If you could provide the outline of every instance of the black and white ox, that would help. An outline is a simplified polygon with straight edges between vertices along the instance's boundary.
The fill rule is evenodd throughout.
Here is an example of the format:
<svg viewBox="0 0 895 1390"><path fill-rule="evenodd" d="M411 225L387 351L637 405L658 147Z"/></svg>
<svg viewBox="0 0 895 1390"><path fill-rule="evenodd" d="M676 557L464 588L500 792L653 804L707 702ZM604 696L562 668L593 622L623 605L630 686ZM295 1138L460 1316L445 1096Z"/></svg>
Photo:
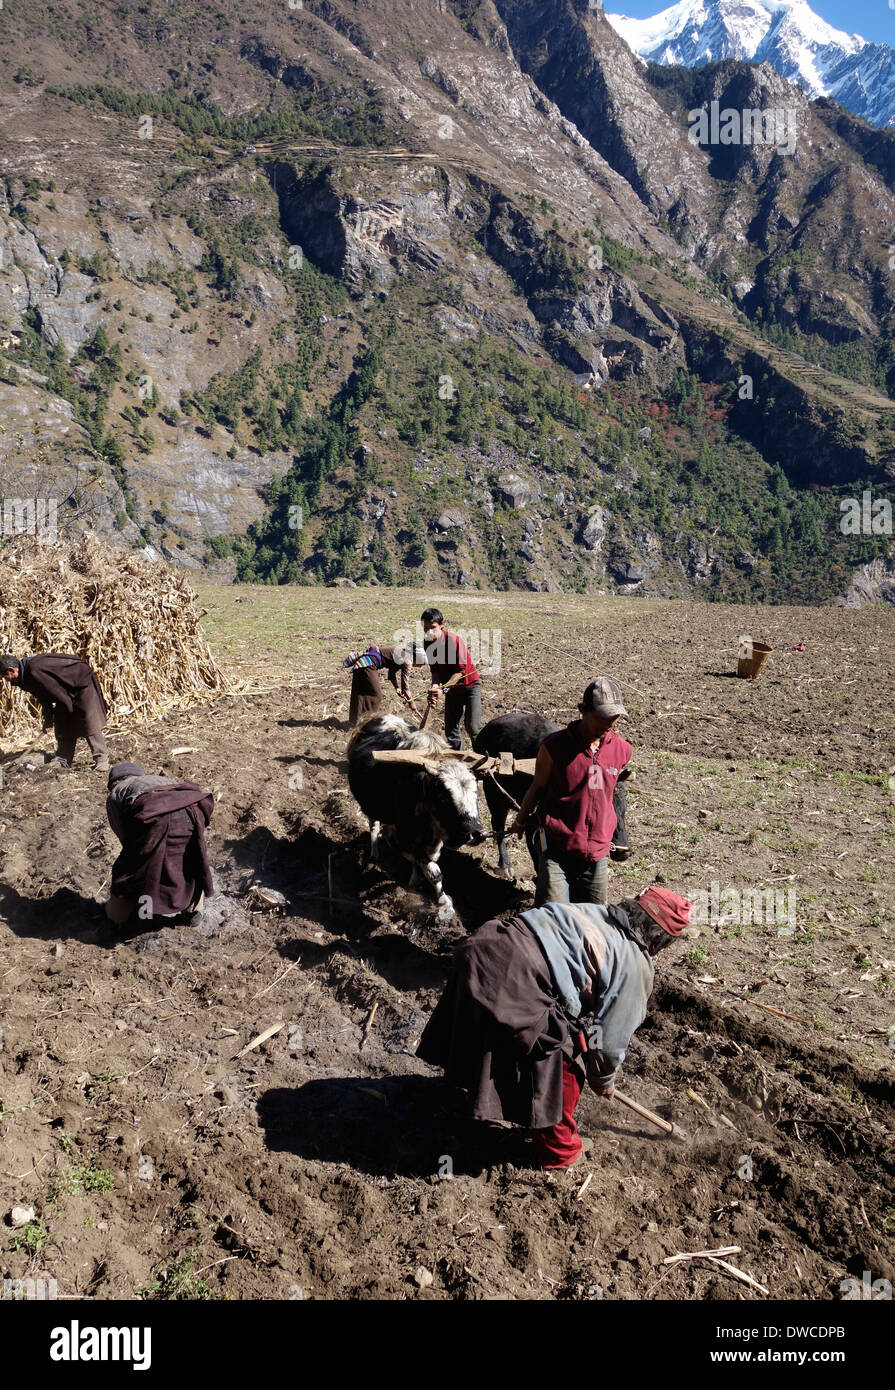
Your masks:
<svg viewBox="0 0 895 1390"><path fill-rule="evenodd" d="M348 744L348 778L351 791L370 824L372 862L379 863L379 838L410 861L413 867L410 889L428 889L438 903L438 920L447 922L453 914L453 902L444 891L439 856L444 845L453 848L481 843L487 836L478 814L476 778L463 763L453 761L425 764L373 760L373 751L405 749L434 754L449 747L441 735L420 729L398 715L373 716L356 729Z"/></svg>
<svg viewBox="0 0 895 1390"><path fill-rule="evenodd" d="M474 751L494 756L502 752L511 752L516 759L535 759L540 743L550 734L558 731L560 726L534 713L511 713L495 717L484 726L474 741ZM498 851L500 869L510 878L512 873L505 835L508 814L515 818L516 810L506 793L517 803L521 803L532 781L531 774L517 772L511 776L485 776L484 789ZM615 787L613 801L617 822L610 856L615 860L626 860L632 852L628 842L625 822L627 806L625 780L619 780ZM537 872L539 851L537 819L532 815L526 826L526 840L533 865Z"/></svg>

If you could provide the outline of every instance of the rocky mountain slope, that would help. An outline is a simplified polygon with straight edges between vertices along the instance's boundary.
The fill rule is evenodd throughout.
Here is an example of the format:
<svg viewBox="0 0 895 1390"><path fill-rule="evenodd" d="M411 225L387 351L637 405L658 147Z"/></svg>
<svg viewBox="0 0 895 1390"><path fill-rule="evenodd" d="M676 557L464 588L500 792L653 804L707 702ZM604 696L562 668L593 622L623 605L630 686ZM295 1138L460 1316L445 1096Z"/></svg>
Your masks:
<svg viewBox="0 0 895 1390"><path fill-rule="evenodd" d="M252 4L212 13L184 0L58 8L50 17L12 0L4 8L2 126L7 169L0 191L0 497L56 497L61 525L88 525L189 567L271 582L411 581L809 601L843 592L858 565L887 567L891 536L841 535L839 501L864 489L891 490L895 461L889 236L895 221L895 138L797 93L767 65L724 64L652 79L599 12L573 0L309 0L295 11ZM735 108L796 104L798 137L791 155L767 146L692 145L686 111L716 101Z"/></svg>
<svg viewBox="0 0 895 1390"><path fill-rule="evenodd" d="M829 96L857 115L878 126L895 125L895 51L888 44L871 42L834 28L816 14L804 0L685 0L646 19L632 19L620 14L609 14L607 19L633 50L649 61L660 64L681 64L688 67L729 58L770 63L778 73L799 85L810 97Z"/></svg>

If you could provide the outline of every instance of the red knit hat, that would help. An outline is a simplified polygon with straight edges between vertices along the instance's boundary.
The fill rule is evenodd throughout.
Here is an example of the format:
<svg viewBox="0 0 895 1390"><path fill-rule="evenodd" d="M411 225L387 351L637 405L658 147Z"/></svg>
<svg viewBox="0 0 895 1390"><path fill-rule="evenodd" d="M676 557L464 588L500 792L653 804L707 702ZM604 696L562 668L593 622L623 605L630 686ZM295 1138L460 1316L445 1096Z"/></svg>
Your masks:
<svg viewBox="0 0 895 1390"><path fill-rule="evenodd" d="M690 901L671 891L660 886L651 886L639 895L635 900L657 924L673 937L679 937L684 928L688 925L693 905Z"/></svg>

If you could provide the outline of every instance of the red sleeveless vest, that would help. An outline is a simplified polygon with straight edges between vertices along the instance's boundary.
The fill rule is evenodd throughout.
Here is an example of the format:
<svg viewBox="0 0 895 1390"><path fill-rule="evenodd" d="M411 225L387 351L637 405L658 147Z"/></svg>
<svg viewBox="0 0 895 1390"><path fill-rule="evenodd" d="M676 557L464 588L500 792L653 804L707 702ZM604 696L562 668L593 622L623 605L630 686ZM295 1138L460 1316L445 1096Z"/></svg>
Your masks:
<svg viewBox="0 0 895 1390"><path fill-rule="evenodd" d="M575 721L565 729L548 736L543 742L553 761L553 770L540 806L540 814L549 847L560 853L577 855L590 861L597 861L608 855L617 821L613 805L613 794L618 775L632 757L632 746L612 729L607 732L600 747L592 754L589 745L582 741L580 721Z"/></svg>

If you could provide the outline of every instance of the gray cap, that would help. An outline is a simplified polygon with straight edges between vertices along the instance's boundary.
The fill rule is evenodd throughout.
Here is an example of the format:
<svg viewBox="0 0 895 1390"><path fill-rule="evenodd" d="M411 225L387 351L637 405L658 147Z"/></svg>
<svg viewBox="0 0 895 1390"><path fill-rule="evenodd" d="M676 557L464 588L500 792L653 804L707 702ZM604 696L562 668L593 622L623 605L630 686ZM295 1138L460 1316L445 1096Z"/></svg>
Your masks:
<svg viewBox="0 0 895 1390"><path fill-rule="evenodd" d="M621 686L618 682L608 677L597 677L585 690L581 703L582 709L606 717L628 716L623 703Z"/></svg>

